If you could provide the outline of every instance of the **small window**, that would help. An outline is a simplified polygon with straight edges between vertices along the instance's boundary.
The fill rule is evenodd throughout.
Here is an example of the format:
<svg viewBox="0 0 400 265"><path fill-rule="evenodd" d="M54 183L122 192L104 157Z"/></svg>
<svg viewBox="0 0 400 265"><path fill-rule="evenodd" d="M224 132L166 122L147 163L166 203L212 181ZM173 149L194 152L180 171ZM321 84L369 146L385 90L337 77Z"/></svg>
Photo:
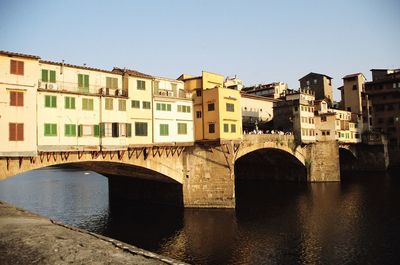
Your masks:
<svg viewBox="0 0 400 265"><path fill-rule="evenodd" d="M186 135L187 133L187 124L185 123L178 123L178 134L181 135Z"/></svg>
<svg viewBox="0 0 400 265"><path fill-rule="evenodd" d="M131 103L131 108L140 108L140 101L136 100L132 100Z"/></svg>
<svg viewBox="0 0 400 265"><path fill-rule="evenodd" d="M208 129L209 133L215 133L215 125L216 124L212 123L208 125L209 129L208 127L209 131Z"/></svg>
<svg viewBox="0 0 400 265"><path fill-rule="evenodd" d="M201 118L202 116L202 115L201 111L196 111L196 118Z"/></svg>
<svg viewBox="0 0 400 265"><path fill-rule="evenodd" d="M23 92L11 91L10 92L10 106L24 106L24 94Z"/></svg>
<svg viewBox="0 0 400 265"><path fill-rule="evenodd" d="M151 109L151 103L148 101L143 101L142 104L142 108L145 109Z"/></svg>
<svg viewBox="0 0 400 265"><path fill-rule="evenodd" d="M146 82L142 80L137 80L137 89L140 90L145 90L146 88Z"/></svg>
<svg viewBox="0 0 400 265"><path fill-rule="evenodd" d="M295 112L299 111L298 110L298 106L295 106L294 109Z"/></svg>
<svg viewBox="0 0 400 265"><path fill-rule="evenodd" d="M229 132L229 124L223 124L224 132L227 133Z"/></svg>
<svg viewBox="0 0 400 265"><path fill-rule="evenodd" d="M117 123L112 123L112 134L111 136L115 138L119 136L119 124Z"/></svg>
<svg viewBox="0 0 400 265"><path fill-rule="evenodd" d="M45 107L50 108L56 108L57 106L57 97L55 96L45 95Z"/></svg>
<svg viewBox="0 0 400 265"><path fill-rule="evenodd" d="M51 123L45 123L44 126L44 136L57 136L57 124Z"/></svg>
<svg viewBox="0 0 400 265"><path fill-rule="evenodd" d="M65 124L64 127L64 135L67 137L72 137L76 136L76 125L74 124Z"/></svg>
<svg viewBox="0 0 400 265"><path fill-rule="evenodd" d="M94 107L93 103L93 99L85 98L83 98L82 101L82 110L93 111Z"/></svg>
<svg viewBox="0 0 400 265"><path fill-rule="evenodd" d="M226 103L226 111L230 112L234 112L234 104L230 103Z"/></svg>
<svg viewBox="0 0 400 265"><path fill-rule="evenodd" d="M355 83L352 87L352 90L357 90L357 85Z"/></svg>
<svg viewBox="0 0 400 265"><path fill-rule="evenodd" d="M121 111L126 111L126 100L121 99L119 100L118 101L118 107L119 105L118 110Z"/></svg>
<svg viewBox="0 0 400 265"><path fill-rule="evenodd" d="M80 124L82 125L78 125L78 135L79 137L86 136L96 136L95 133L95 129L96 125L84 125Z"/></svg>
<svg viewBox="0 0 400 265"><path fill-rule="evenodd" d="M22 123L9 123L9 141L24 141L24 124Z"/></svg>
<svg viewBox="0 0 400 265"><path fill-rule="evenodd" d="M118 87L118 78L108 77L106 77L106 88L115 89L119 88Z"/></svg>
<svg viewBox="0 0 400 265"><path fill-rule="evenodd" d="M89 75L79 74L78 75L78 84L79 92L88 93L89 91Z"/></svg>
<svg viewBox="0 0 400 265"><path fill-rule="evenodd" d="M160 136L168 136L169 134L169 125L167 124L160 124Z"/></svg>
<svg viewBox="0 0 400 265"><path fill-rule="evenodd" d="M42 69L41 74L41 78L43 82L47 82L54 83L56 82L56 71L52 70Z"/></svg>
<svg viewBox="0 0 400 265"><path fill-rule="evenodd" d="M105 98L105 109L108 110L113 110L113 99L111 98Z"/></svg>
<svg viewBox="0 0 400 265"><path fill-rule="evenodd" d="M202 97L202 90L200 89L196 89L196 96L200 97L201 95Z"/></svg>
<svg viewBox="0 0 400 265"><path fill-rule="evenodd" d="M215 109L215 104L213 103L209 103L208 106L208 111L214 111Z"/></svg>
<svg viewBox="0 0 400 265"><path fill-rule="evenodd" d="M10 63L10 73L16 75L24 75L24 63L23 61L11 60Z"/></svg>
<svg viewBox="0 0 400 265"><path fill-rule="evenodd" d="M231 133L236 133L236 124L231 124Z"/></svg>
<svg viewBox="0 0 400 265"><path fill-rule="evenodd" d="M75 97L70 97L66 96L65 99L65 109L75 109Z"/></svg>
<svg viewBox="0 0 400 265"><path fill-rule="evenodd" d="M135 122L135 136L147 136L148 134L147 130L148 126L146 122Z"/></svg>
<svg viewBox="0 0 400 265"><path fill-rule="evenodd" d="M317 84L317 79L314 79L313 82L313 84Z"/></svg>
<svg viewBox="0 0 400 265"><path fill-rule="evenodd" d="M167 111L171 111L171 104L167 104Z"/></svg>

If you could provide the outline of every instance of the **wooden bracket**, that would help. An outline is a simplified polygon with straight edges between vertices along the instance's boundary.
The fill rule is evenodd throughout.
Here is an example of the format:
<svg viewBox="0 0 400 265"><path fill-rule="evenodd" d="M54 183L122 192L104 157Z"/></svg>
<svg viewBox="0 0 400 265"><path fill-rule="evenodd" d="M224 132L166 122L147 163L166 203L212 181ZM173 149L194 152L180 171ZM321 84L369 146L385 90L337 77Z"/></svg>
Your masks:
<svg viewBox="0 0 400 265"><path fill-rule="evenodd" d="M125 153L125 151L124 150L120 150L119 152L118 150L118 159L121 160L122 160Z"/></svg>
<svg viewBox="0 0 400 265"><path fill-rule="evenodd" d="M183 151L184 151L185 147L182 147L178 148L177 152L178 156L179 157Z"/></svg>
<svg viewBox="0 0 400 265"><path fill-rule="evenodd" d="M19 168L21 168L23 160L23 157L19 157Z"/></svg>
<svg viewBox="0 0 400 265"><path fill-rule="evenodd" d="M113 159L116 153L116 151L112 152L114 151L110 151L109 154L111 161Z"/></svg>
<svg viewBox="0 0 400 265"><path fill-rule="evenodd" d="M8 157L6 158L7 164L7 169L9 172L10 165L11 161L10 163L10 158Z"/></svg>
<svg viewBox="0 0 400 265"><path fill-rule="evenodd" d="M30 163L33 164L36 162L36 157L30 157Z"/></svg>
<svg viewBox="0 0 400 265"><path fill-rule="evenodd" d="M135 150L128 150L128 159L132 159L131 158L135 152Z"/></svg>
<svg viewBox="0 0 400 265"><path fill-rule="evenodd" d="M78 159L80 160L82 157L84 152L82 151L78 151Z"/></svg>

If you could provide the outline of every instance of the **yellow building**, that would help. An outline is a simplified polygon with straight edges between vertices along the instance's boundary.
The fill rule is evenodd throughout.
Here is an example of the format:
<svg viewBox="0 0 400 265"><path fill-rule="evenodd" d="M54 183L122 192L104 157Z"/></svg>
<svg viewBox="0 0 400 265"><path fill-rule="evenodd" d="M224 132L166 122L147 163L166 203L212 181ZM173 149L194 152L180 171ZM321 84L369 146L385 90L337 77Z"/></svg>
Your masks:
<svg viewBox="0 0 400 265"><path fill-rule="evenodd" d="M224 87L224 76L204 71L201 76L194 77L186 74L181 75L178 79L184 81L185 86L185 90L192 92L194 104L194 114L195 136L195 141L208 140L240 140L242 136L240 99L241 99L240 91Z"/></svg>
<svg viewBox="0 0 400 265"><path fill-rule="evenodd" d="M36 56L3 51L0 51L0 149L0 156L33 156L37 154L36 145L37 145L36 122L37 117L36 114L37 77L39 70L39 66L38 62L40 58Z"/></svg>

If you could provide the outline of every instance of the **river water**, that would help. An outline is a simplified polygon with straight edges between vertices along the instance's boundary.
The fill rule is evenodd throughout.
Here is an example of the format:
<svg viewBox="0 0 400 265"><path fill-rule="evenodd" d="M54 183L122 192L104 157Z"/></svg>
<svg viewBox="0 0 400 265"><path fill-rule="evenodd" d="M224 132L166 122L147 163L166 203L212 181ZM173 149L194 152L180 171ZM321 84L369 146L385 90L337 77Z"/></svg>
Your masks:
<svg viewBox="0 0 400 265"><path fill-rule="evenodd" d="M135 207L117 212L109 209L108 192L108 182L106 178L93 172L69 169L46 168L25 173L0 182L0 199L39 214L85 229L118 239L152 251L194 264L400 264L400 177L383 174L374 174L348 177L339 183L307 183L241 182L237 183L237 210L199 209L171 210L173 209Z"/></svg>

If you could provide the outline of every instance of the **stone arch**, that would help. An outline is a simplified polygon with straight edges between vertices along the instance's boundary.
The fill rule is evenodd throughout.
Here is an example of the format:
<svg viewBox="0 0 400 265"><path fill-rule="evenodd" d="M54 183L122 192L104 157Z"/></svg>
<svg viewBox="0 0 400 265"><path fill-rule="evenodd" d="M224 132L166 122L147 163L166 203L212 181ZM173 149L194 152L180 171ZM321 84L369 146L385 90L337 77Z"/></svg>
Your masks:
<svg viewBox="0 0 400 265"><path fill-rule="evenodd" d="M345 145L340 145L339 148L339 157L340 169L342 172L347 171L351 171L355 169L356 167L357 161L358 159L356 155L355 150L349 146Z"/></svg>
<svg viewBox="0 0 400 265"><path fill-rule="evenodd" d="M79 164L86 165L88 169L92 167L93 171L98 171L94 164L108 163L117 164L122 166L126 165L127 168L131 167L142 168L153 171L164 176L172 182L183 183L183 169L182 156L178 157L176 156L178 155L166 157L150 156L145 159L143 157L128 157L127 155L119 156L118 153L113 154L109 153L104 155L93 156L93 152L87 152L83 153L71 153L64 157L62 154L46 154L43 156L19 158L6 158L0 159L0 179L6 179L21 173L36 169L52 166L68 164Z"/></svg>

